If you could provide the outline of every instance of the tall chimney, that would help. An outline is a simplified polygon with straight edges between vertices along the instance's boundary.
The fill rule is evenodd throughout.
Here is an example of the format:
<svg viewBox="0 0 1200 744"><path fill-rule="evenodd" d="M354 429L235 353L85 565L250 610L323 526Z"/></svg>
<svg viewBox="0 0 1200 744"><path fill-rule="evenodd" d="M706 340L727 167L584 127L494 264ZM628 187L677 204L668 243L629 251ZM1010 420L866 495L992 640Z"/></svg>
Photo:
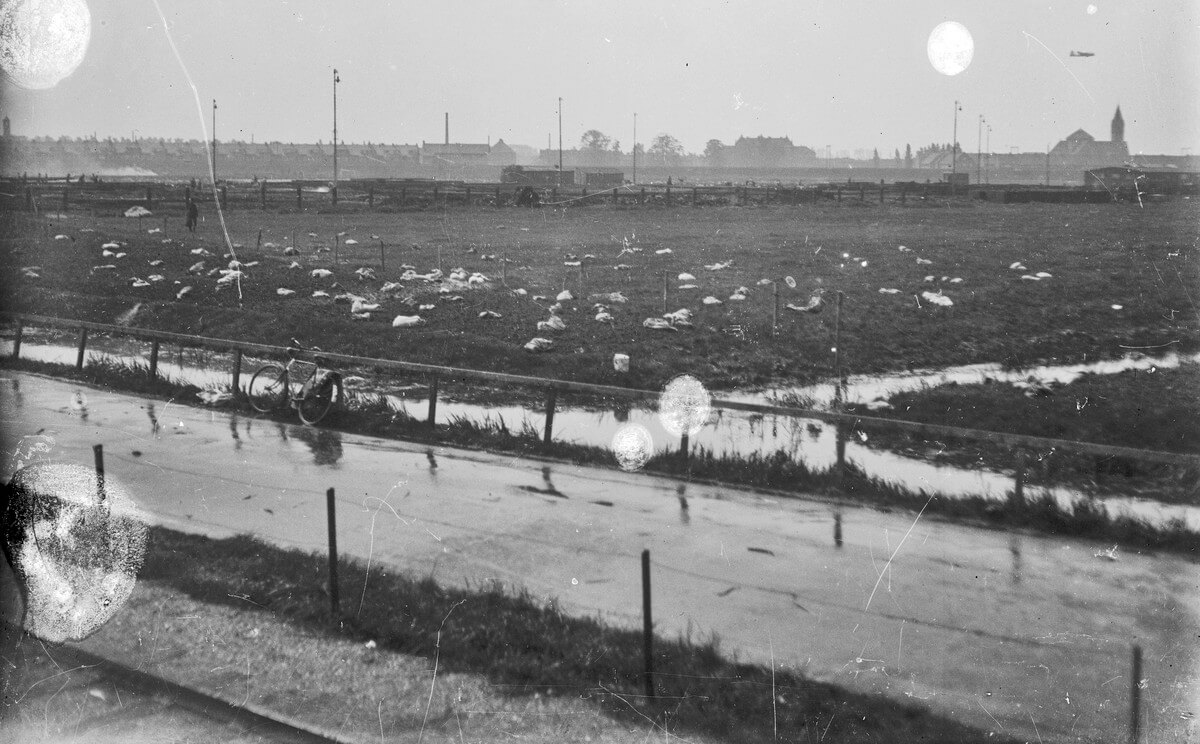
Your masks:
<svg viewBox="0 0 1200 744"><path fill-rule="evenodd" d="M449 115L447 111L445 114L445 144L448 145L450 144L449 131Z"/></svg>

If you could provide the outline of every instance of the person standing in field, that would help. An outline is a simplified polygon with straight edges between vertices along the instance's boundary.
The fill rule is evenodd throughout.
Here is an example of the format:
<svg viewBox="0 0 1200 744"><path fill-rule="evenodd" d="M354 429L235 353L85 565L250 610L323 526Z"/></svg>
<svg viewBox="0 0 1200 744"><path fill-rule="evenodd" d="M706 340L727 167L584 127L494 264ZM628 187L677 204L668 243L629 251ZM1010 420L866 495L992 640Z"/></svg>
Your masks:
<svg viewBox="0 0 1200 744"><path fill-rule="evenodd" d="M189 232L195 232L195 228L198 220L198 205L194 199L189 199L187 206L186 226Z"/></svg>

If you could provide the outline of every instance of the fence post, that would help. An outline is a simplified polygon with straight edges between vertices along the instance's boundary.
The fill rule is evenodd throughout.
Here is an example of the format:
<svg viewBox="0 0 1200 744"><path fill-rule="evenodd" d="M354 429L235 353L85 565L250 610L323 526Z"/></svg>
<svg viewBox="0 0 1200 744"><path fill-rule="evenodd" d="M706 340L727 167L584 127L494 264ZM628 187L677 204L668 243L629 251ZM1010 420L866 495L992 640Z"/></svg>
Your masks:
<svg viewBox="0 0 1200 744"><path fill-rule="evenodd" d="M239 394L240 386L240 378L242 362L242 349L235 349L234 354L232 377L232 391L235 397Z"/></svg>
<svg viewBox="0 0 1200 744"><path fill-rule="evenodd" d="M385 250L384 243L381 238L379 242L380 246L381 272L386 271L386 267Z"/></svg>
<svg viewBox="0 0 1200 744"><path fill-rule="evenodd" d="M430 395L428 410L428 417L427 422L430 428L436 428L436 411L439 383L439 379L436 375L432 377L429 393Z"/></svg>
<svg viewBox="0 0 1200 744"><path fill-rule="evenodd" d="M23 323L19 319L16 323L16 328L12 356L14 359L19 358L21 345L23 337Z"/></svg>
<svg viewBox="0 0 1200 744"><path fill-rule="evenodd" d="M835 481L836 489L839 494L844 494L845 491L844 486L846 469L845 462L846 438L843 423L839 422L835 425L836 437L835 451L836 455L835 472ZM839 404L838 411L841 408Z"/></svg>
<svg viewBox="0 0 1200 744"><path fill-rule="evenodd" d="M25 197L26 207L27 211L34 211L34 203L32 187L27 186L25 190Z"/></svg>
<svg viewBox="0 0 1200 744"><path fill-rule="evenodd" d="M500 186L496 186L494 200L495 198L495 207L501 207L502 205L501 191Z"/></svg>
<svg viewBox="0 0 1200 744"><path fill-rule="evenodd" d="M651 606L650 563L650 553L648 549L643 549L641 557L643 608L644 681L645 693L648 698L656 697L653 675L653 634Z"/></svg>
<svg viewBox="0 0 1200 744"><path fill-rule="evenodd" d="M547 394L546 405L546 417L543 441L543 445L549 445L552 440L552 433L557 395L557 390L551 386Z"/></svg>
<svg viewBox="0 0 1200 744"><path fill-rule="evenodd" d="M147 209L151 209L153 204L152 195L152 188L147 185L145 192L145 200Z"/></svg>
<svg viewBox="0 0 1200 744"><path fill-rule="evenodd" d="M221 209L227 208L227 186L221 185L219 192L219 199Z"/></svg>
<svg viewBox="0 0 1200 744"><path fill-rule="evenodd" d="M80 331L76 364L76 371L82 371L84 364L85 353L87 337L87 329L85 328Z"/></svg>
<svg viewBox="0 0 1200 744"><path fill-rule="evenodd" d="M260 206L263 211L267 210L266 209L266 181L265 179L261 182L260 189Z"/></svg>
<svg viewBox="0 0 1200 744"><path fill-rule="evenodd" d="M836 201L841 203L842 195L842 190L840 185L836 187Z"/></svg>
<svg viewBox="0 0 1200 744"><path fill-rule="evenodd" d="M639 206L644 205L646 192L646 190L643 186L640 191L639 200L638 202Z"/></svg>
<svg viewBox="0 0 1200 744"><path fill-rule="evenodd" d="M1026 461L1026 454L1024 450L1017 450L1015 456L1014 490L1010 506L1019 511L1024 505L1024 485Z"/></svg>
<svg viewBox="0 0 1200 744"><path fill-rule="evenodd" d="M331 615L331 619L336 622L339 617L339 595L337 565L338 561L337 552L335 507L335 488L329 488L326 493L327 501L329 560L329 588Z"/></svg>
<svg viewBox="0 0 1200 744"><path fill-rule="evenodd" d="M152 341L149 365L149 376L152 381L156 378L160 345L158 340Z"/></svg>
<svg viewBox="0 0 1200 744"><path fill-rule="evenodd" d="M256 251L261 250L262 240L262 229L259 229L257 236L256 245Z"/></svg>
<svg viewBox="0 0 1200 744"><path fill-rule="evenodd" d="M666 206L670 207L672 205L671 192L671 185L668 183L666 187L665 200Z"/></svg>
<svg viewBox="0 0 1200 744"><path fill-rule="evenodd" d="M1142 668L1142 650L1140 646L1135 644L1132 651L1131 707L1130 720L1130 744L1138 744L1140 737L1140 708Z"/></svg>
<svg viewBox="0 0 1200 744"><path fill-rule="evenodd" d="M773 282L773 301L772 324L772 335L776 335L778 331L779 290L778 282Z"/></svg>
<svg viewBox="0 0 1200 744"><path fill-rule="evenodd" d="M296 185L296 208L299 210L303 208L303 204L302 189L301 185Z"/></svg>
<svg viewBox="0 0 1200 744"><path fill-rule="evenodd" d="M663 298L662 305L664 314L668 313L668 295L667 274L664 270L662 274L662 294Z"/></svg>
<svg viewBox="0 0 1200 744"><path fill-rule="evenodd" d="M103 454L103 447L100 443L93 446L95 466L97 490L97 495L99 502L103 503L106 499L105 482L105 472Z"/></svg>
<svg viewBox="0 0 1200 744"><path fill-rule="evenodd" d="M864 202L865 200L865 186L860 186L860 202Z"/></svg>

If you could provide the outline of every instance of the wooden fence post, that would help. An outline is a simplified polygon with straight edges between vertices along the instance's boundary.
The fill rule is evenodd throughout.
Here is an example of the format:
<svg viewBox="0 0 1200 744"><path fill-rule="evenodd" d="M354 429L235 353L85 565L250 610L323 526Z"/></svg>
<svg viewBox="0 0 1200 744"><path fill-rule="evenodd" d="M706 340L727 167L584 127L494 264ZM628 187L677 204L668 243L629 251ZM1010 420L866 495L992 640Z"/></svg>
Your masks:
<svg viewBox="0 0 1200 744"><path fill-rule="evenodd" d="M151 187L147 186L145 190L145 205L147 209L152 209L153 204L152 191Z"/></svg>
<svg viewBox="0 0 1200 744"><path fill-rule="evenodd" d="M151 380L155 380L157 373L158 360L160 348L160 344L158 340L152 341L150 358L149 363L149 371L148 373Z"/></svg>
<svg viewBox="0 0 1200 744"><path fill-rule="evenodd" d="M619 191L621 187L615 187L612 191L611 195L612 197L612 201L613 205L619 204Z"/></svg>
<svg viewBox="0 0 1200 744"><path fill-rule="evenodd" d="M1018 450L1015 455L1014 489L1011 504L1012 508L1016 511L1020 511L1024 505L1024 486L1026 463L1026 454L1024 450Z"/></svg>
<svg viewBox="0 0 1200 744"><path fill-rule="evenodd" d="M260 205L262 210L265 211L266 209L266 181L265 179L261 182L260 189Z"/></svg>
<svg viewBox="0 0 1200 744"><path fill-rule="evenodd" d="M779 290L778 282L773 282L773 301L772 324L772 335L776 335L778 331Z"/></svg>
<svg viewBox="0 0 1200 744"><path fill-rule="evenodd" d="M103 453L103 447L100 443L93 446L96 477L96 484L98 501L102 503L106 501L105 478L105 473Z"/></svg>
<svg viewBox="0 0 1200 744"><path fill-rule="evenodd" d="M433 375L430 385L429 391L430 399L429 397L428 416L427 423L430 428L436 428L436 413L439 383L439 378Z"/></svg>
<svg viewBox="0 0 1200 744"><path fill-rule="evenodd" d="M232 391L235 396L239 395L240 385L240 379L242 363L242 349L235 349L234 354L232 374Z"/></svg>
<svg viewBox="0 0 1200 744"><path fill-rule="evenodd" d="M16 328L12 356L14 359L19 358L21 345L23 337L23 324L19 319L16 324Z"/></svg>
<svg viewBox="0 0 1200 744"><path fill-rule="evenodd" d="M641 187L638 203L641 207L645 202L646 191L645 187Z"/></svg>
<svg viewBox="0 0 1200 744"><path fill-rule="evenodd" d="M552 432L557 396L557 390L552 387L548 390L546 402L546 416L543 440L543 444L549 446L552 440Z"/></svg>
<svg viewBox="0 0 1200 744"><path fill-rule="evenodd" d="M1142 666L1142 648L1138 645L1134 645L1132 652L1131 706L1130 721L1130 734L1129 738L1130 744L1139 744L1140 734L1140 709Z"/></svg>
<svg viewBox="0 0 1200 744"><path fill-rule="evenodd" d="M641 558L642 578L643 610L644 686L646 697L653 699L656 695L653 674L653 629L651 607L650 558L649 549L643 549Z"/></svg>
<svg viewBox="0 0 1200 744"><path fill-rule="evenodd" d="M84 364L86 344L88 334L86 327L80 331L76 364L76 371L82 371Z"/></svg>
<svg viewBox="0 0 1200 744"><path fill-rule="evenodd" d="M668 183L666 187L665 200L666 206L670 207L672 203L671 192L671 185Z"/></svg>
<svg viewBox="0 0 1200 744"><path fill-rule="evenodd" d="M329 588L331 620L335 622L339 619L339 594L337 564L338 560L336 534L335 489L329 488L326 493L327 503L328 536L329 552Z"/></svg>
<svg viewBox="0 0 1200 744"><path fill-rule="evenodd" d="M260 228L257 235L256 246L256 251L261 250L262 242L262 229Z"/></svg>

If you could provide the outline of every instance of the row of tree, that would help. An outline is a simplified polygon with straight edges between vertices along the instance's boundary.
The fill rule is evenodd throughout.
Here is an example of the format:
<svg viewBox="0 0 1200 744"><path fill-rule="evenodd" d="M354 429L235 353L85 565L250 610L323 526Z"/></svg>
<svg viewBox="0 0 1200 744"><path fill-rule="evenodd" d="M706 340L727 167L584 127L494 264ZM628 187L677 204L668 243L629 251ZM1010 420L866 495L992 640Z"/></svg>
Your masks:
<svg viewBox="0 0 1200 744"><path fill-rule="evenodd" d="M669 163L683 157L686 153L681 143L671 135L665 133L655 136L652 140L649 149L645 149L639 144L635 145L634 151L639 154L645 154ZM580 141L581 150L598 154L608 152L622 154L620 142L595 129L590 129L583 134ZM911 145L907 143L902 157L898 148L894 150L893 162L898 168L901 164L906 168L914 168L915 161ZM718 139L709 139L702 154L711 159L718 157L727 146ZM932 143L919 149L917 153L918 158L930 153L950 150L951 145ZM882 161L879 151L875 147L872 160L878 168Z"/></svg>

